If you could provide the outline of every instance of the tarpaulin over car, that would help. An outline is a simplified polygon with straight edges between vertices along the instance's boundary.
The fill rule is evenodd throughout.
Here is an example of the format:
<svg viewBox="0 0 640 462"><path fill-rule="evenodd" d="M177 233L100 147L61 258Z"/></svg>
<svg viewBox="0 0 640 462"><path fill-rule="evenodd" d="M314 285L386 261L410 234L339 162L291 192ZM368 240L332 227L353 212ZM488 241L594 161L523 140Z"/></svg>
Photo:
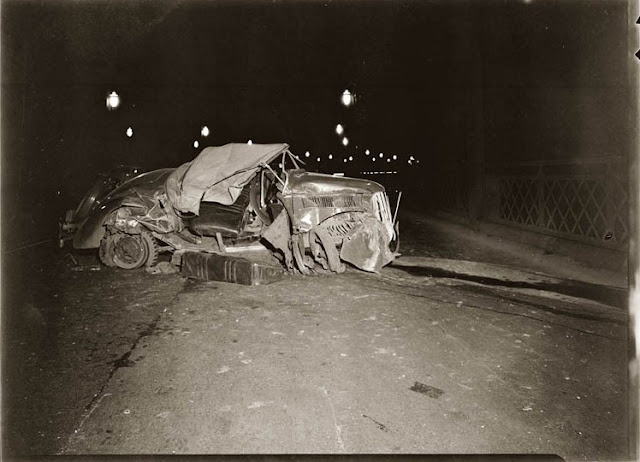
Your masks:
<svg viewBox="0 0 640 462"><path fill-rule="evenodd" d="M184 213L192 212L199 215L200 201L215 202L225 205L230 205L234 203L245 185L249 182L256 173L261 163L268 163L281 153L288 149L288 145L283 143L277 144L247 144L231 143L223 146L206 148L192 161L184 164L175 170L166 181L167 194L174 208Z"/></svg>

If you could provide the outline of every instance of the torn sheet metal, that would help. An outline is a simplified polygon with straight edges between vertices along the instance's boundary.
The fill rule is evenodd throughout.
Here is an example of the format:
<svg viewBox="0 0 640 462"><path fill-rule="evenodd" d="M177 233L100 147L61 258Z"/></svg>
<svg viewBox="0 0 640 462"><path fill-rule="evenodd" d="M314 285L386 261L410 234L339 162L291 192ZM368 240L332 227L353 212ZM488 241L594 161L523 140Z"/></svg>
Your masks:
<svg viewBox="0 0 640 462"><path fill-rule="evenodd" d="M363 270L371 272L378 272L385 265L391 262L396 256L389 248L390 237L386 228L383 223L376 219L368 217L363 220L353 231L349 236L344 239L340 253L340 258Z"/></svg>
<svg viewBox="0 0 640 462"><path fill-rule="evenodd" d="M264 232L262 236L273 248L280 251L284 257L285 266L288 270L292 270L294 268L293 257L291 246L291 236L289 216L287 212L283 209L274 221Z"/></svg>
<svg viewBox="0 0 640 462"><path fill-rule="evenodd" d="M281 267L261 262L257 262L235 256L186 251L181 257L181 274L185 277L209 281L218 281L249 285L263 285L278 281L283 278L283 271Z"/></svg>

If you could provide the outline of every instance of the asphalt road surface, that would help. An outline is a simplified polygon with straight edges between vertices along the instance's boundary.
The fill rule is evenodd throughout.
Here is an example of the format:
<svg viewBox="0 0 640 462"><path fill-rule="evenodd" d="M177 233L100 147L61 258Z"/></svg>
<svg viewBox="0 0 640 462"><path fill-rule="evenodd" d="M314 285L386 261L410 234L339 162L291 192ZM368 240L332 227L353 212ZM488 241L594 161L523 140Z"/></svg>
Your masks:
<svg viewBox="0 0 640 462"><path fill-rule="evenodd" d="M101 266L93 253L36 249L9 257L15 271L4 275L3 449L5 454L99 454L388 453L554 453L571 460L621 460L629 457L627 366L628 322L624 284L616 275L574 265L565 259L501 243L430 218L409 214L403 217L403 256L376 275L351 269L341 275L291 276L271 285L251 287L224 283L188 281L175 274L148 274L144 270L124 271Z"/></svg>

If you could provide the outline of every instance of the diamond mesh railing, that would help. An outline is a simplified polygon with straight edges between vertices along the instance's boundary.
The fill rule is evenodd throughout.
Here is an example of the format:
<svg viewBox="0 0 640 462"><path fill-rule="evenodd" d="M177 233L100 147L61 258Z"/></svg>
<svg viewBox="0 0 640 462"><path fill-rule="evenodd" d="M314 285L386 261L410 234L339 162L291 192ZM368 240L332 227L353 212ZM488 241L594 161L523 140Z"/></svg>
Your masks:
<svg viewBox="0 0 640 462"><path fill-rule="evenodd" d="M513 165L510 167L535 167L536 174L525 174L498 173L492 176L497 188L497 207L489 208L498 211L488 218L509 224L609 247L618 247L626 245L629 235L628 212L628 178L622 165L614 159L577 164L577 162L524 164Z"/></svg>
<svg viewBox="0 0 640 462"><path fill-rule="evenodd" d="M434 182L437 186L433 192L438 201L438 208L468 217L472 216L509 225L611 248L622 248L627 245L629 237L629 180L626 165L620 158L611 157L580 161L573 160L500 164L490 164L476 171L482 185L479 189L470 190L474 182L472 165L464 164L442 168L434 178Z"/></svg>

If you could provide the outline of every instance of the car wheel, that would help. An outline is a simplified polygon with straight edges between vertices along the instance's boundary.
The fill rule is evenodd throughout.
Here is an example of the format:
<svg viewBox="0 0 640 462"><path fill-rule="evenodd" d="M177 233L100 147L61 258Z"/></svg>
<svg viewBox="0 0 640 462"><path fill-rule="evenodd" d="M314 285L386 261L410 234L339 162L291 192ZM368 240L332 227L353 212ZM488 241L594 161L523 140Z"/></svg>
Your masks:
<svg viewBox="0 0 640 462"><path fill-rule="evenodd" d="M101 245L101 260L109 266L114 266L124 269L133 269L138 268L144 265L148 266L152 266L157 262L159 253L157 243L148 230L142 230L140 234L130 234L119 232L114 233L107 237L104 246L104 253ZM103 260L102 253L106 256Z"/></svg>

